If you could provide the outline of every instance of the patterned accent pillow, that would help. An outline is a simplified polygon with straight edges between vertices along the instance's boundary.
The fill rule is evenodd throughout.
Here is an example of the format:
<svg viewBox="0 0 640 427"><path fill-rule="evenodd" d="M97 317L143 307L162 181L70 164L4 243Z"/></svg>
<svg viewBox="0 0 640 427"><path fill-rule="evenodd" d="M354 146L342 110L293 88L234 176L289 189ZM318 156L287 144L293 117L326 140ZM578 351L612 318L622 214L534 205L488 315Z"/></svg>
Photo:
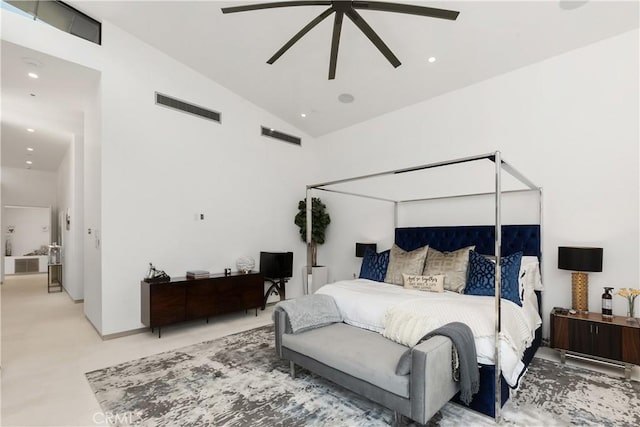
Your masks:
<svg viewBox="0 0 640 427"><path fill-rule="evenodd" d="M428 249L428 245L409 252L407 252L394 244L391 249L389 263L384 282L403 286L403 279L402 274L404 273L412 275L420 275L423 269Z"/></svg>
<svg viewBox="0 0 640 427"><path fill-rule="evenodd" d="M402 274L403 278L404 288L409 289L432 292L444 292L444 275L425 276L409 275L404 273Z"/></svg>
<svg viewBox="0 0 640 427"><path fill-rule="evenodd" d="M475 249L475 246L468 246L452 252L440 252L432 248L429 249L423 273L423 275L437 275L441 274L445 275L444 286L445 290L461 293L464 291L467 279L467 275L469 263L469 252Z"/></svg>
<svg viewBox="0 0 640 427"><path fill-rule="evenodd" d="M390 250L379 253L377 253L370 248L367 248L364 255L359 276L359 278L367 279L380 282L384 281L389 261Z"/></svg>
<svg viewBox="0 0 640 427"><path fill-rule="evenodd" d="M494 282L495 278L495 262L472 250L469 255L469 275L466 288L465 293L469 295L494 296L495 292ZM501 258L501 297L522 306L519 294L519 274L522 255L521 251Z"/></svg>

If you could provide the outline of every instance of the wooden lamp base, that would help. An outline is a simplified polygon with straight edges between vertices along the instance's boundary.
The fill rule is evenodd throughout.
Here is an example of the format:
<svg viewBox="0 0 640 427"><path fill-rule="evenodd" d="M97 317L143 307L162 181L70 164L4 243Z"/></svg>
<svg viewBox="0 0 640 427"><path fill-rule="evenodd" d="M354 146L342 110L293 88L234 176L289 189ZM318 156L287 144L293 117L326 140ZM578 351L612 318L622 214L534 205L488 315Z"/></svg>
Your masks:
<svg viewBox="0 0 640 427"><path fill-rule="evenodd" d="M581 313L588 313L588 274L583 272L572 272L572 308L577 311Z"/></svg>

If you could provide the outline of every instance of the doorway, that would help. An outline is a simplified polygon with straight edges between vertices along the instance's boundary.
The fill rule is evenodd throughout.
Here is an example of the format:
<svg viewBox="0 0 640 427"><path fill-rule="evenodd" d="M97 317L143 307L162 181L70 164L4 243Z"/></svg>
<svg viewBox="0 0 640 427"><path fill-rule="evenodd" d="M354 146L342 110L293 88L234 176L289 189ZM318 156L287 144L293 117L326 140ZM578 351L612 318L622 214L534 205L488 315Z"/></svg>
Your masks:
<svg viewBox="0 0 640 427"><path fill-rule="evenodd" d="M48 247L51 242L52 231L51 226L52 211L51 207L16 206L9 206L3 207L3 237L2 242L4 250L3 255L4 271L5 275L24 274L41 274L47 272L48 256Z"/></svg>

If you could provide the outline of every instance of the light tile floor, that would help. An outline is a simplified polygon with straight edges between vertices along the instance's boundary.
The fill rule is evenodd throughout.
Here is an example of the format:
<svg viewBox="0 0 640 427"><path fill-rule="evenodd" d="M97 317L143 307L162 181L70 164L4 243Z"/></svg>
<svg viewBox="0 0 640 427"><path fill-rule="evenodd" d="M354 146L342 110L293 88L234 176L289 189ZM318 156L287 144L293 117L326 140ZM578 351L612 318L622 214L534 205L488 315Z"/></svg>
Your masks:
<svg viewBox="0 0 640 427"><path fill-rule="evenodd" d="M1 416L0 421L2 426L82 426L103 425L105 418L83 373L134 359L235 333L271 323L272 306L263 312L259 310L257 317L243 312L211 319L208 325L204 321L190 322L165 328L161 339L149 332L103 341L97 334L84 315L83 304L74 304L65 293L46 293L46 275L8 276L1 288ZM568 364L582 366L621 376L621 370L598 364L568 359ZM559 353L548 348L540 348L538 356L558 361ZM634 367L632 375L635 380L640 380L640 368Z"/></svg>
<svg viewBox="0 0 640 427"><path fill-rule="evenodd" d="M208 325L204 320L163 328L161 339L149 332L103 341L83 314L83 304L74 304L65 292L47 294L46 275L28 275L24 276L7 276L1 288L1 412L0 425L5 426L80 426L103 425L105 417L84 375L86 372L146 356L217 338L271 323L272 306L263 311L258 310L258 317L251 311L211 318Z"/></svg>

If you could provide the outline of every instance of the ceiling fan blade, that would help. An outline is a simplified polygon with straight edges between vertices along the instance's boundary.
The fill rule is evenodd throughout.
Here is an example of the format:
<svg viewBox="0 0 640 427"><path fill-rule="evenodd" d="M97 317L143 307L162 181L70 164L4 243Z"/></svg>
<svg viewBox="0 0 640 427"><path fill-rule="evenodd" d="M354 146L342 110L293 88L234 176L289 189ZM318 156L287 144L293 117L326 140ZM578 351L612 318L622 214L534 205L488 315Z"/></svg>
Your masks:
<svg viewBox="0 0 640 427"><path fill-rule="evenodd" d="M417 15L450 20L456 20L460 12L450 10L433 8L411 5L373 1L352 1L352 7L356 9L370 10L392 12Z"/></svg>
<svg viewBox="0 0 640 427"><path fill-rule="evenodd" d="M328 79L331 80L335 79L337 60L339 44L340 40L341 28L343 20L344 13L342 11L338 10L335 15L331 47L330 60L329 74Z"/></svg>
<svg viewBox="0 0 640 427"><path fill-rule="evenodd" d="M252 5L236 6L221 8L223 14L249 11L265 9L287 7L296 6L331 5L332 1L284 1L282 2L276 2L253 4Z"/></svg>
<svg viewBox="0 0 640 427"><path fill-rule="evenodd" d="M303 28L296 34L284 45L267 61L268 64L272 64L300 39L308 32L331 14L334 11L331 7L322 13L313 20Z"/></svg>
<svg viewBox="0 0 640 427"><path fill-rule="evenodd" d="M387 59L393 66L395 69L402 64L398 59L384 42L377 34L354 9L349 9L346 13L351 20L369 39Z"/></svg>

